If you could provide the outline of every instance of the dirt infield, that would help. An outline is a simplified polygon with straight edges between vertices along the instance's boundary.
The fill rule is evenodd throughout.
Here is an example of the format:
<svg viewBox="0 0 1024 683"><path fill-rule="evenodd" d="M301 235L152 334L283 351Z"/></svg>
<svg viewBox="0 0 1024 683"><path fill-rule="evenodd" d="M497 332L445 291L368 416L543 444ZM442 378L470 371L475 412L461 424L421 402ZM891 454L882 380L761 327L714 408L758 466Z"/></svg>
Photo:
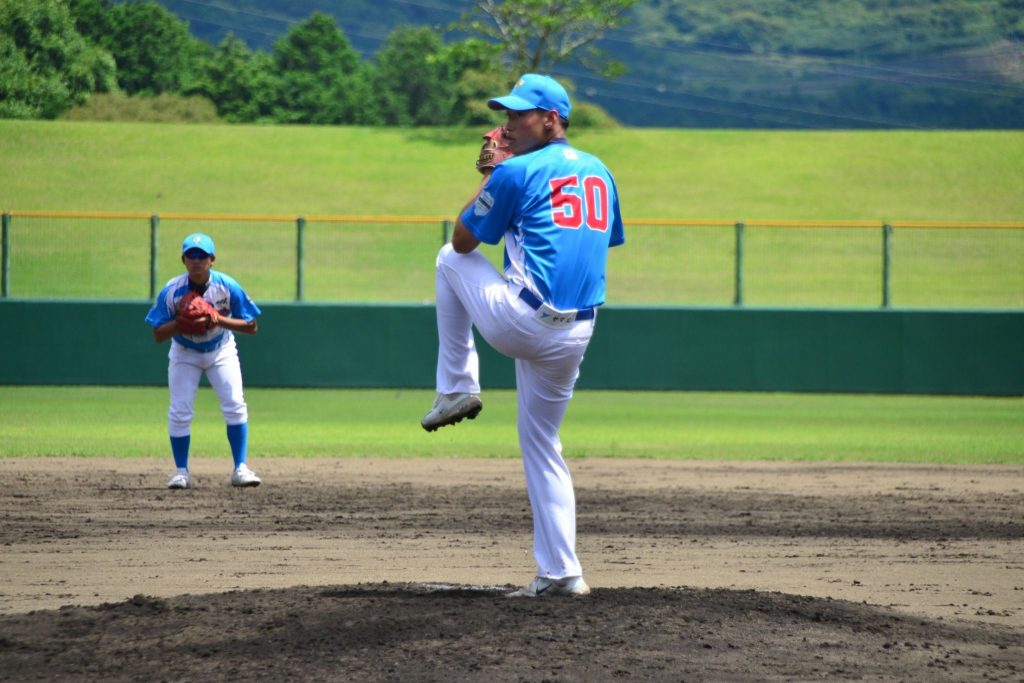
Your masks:
<svg viewBox="0 0 1024 683"><path fill-rule="evenodd" d="M252 462L266 483L257 489L237 490L228 485L228 462L199 458L193 466L198 488L174 493L163 488L170 468L164 459L54 459L0 458L0 680L397 680L544 681L659 680L1024 680L1024 467L665 462L592 459L571 460L579 506L579 549L594 595L580 600L509 600L502 592L531 578L530 512L518 460L275 459Z"/></svg>

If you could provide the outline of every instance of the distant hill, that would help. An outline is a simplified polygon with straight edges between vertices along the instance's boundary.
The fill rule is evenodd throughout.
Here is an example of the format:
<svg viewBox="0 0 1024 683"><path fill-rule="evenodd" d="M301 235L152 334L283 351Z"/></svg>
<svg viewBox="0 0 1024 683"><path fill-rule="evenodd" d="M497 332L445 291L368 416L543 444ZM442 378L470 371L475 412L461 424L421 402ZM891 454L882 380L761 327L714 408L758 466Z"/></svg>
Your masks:
<svg viewBox="0 0 1024 683"><path fill-rule="evenodd" d="M255 0L156 0L190 25L193 34L215 45L230 32L244 40L250 48L268 51L276 39L293 23L307 18L316 10L333 16L353 46L367 58L372 57L392 30L400 25L433 26L444 32L448 25L458 20L462 12L471 6L470 0L425 0L419 1L389 0L276 0L272 3Z"/></svg>
<svg viewBox="0 0 1024 683"><path fill-rule="evenodd" d="M1024 128L1024 5L1018 0L894 0L836 2L828 0L651 0L634 7L625 26L610 33L599 45L629 67L625 76L609 83L576 63L559 64L554 73L574 81L579 96L599 104L626 125L667 127L908 128ZM449 28L471 4L468 0L279 0L271 4L247 0L160 0L163 5L190 24L193 34L215 44L231 31L254 49L268 50L289 25L318 11L333 15L362 57L369 60L394 28L401 25L427 25L455 40Z"/></svg>

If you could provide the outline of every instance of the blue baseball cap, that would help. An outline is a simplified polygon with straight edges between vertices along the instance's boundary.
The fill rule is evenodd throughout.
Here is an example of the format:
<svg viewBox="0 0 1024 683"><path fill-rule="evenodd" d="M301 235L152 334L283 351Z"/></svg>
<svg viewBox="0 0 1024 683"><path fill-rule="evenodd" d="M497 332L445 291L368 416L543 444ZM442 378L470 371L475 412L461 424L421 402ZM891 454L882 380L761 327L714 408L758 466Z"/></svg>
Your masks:
<svg viewBox="0 0 1024 683"><path fill-rule="evenodd" d="M192 249L198 249L211 256L215 255L215 248L213 240L211 237L202 233L193 233L184 239L182 245L182 254Z"/></svg>
<svg viewBox="0 0 1024 683"><path fill-rule="evenodd" d="M516 111L526 111L534 109L539 109L547 111L556 111L560 117L568 120L571 109L571 105L569 97L563 86L549 76L529 73L522 75L511 91L507 96L494 98L488 101L488 107L493 110L506 109Z"/></svg>

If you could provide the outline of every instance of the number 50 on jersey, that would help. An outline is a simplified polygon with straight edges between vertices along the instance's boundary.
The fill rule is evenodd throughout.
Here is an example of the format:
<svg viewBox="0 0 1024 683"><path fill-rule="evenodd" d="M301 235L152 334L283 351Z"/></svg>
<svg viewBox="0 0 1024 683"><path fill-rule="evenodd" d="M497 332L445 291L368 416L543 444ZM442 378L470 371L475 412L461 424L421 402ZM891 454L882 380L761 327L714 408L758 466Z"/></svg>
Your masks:
<svg viewBox="0 0 1024 683"><path fill-rule="evenodd" d="M609 191L606 179L600 176L589 175L582 178L576 175L550 179L552 221L559 227L569 229L578 229L584 225L590 229L605 233L609 225Z"/></svg>

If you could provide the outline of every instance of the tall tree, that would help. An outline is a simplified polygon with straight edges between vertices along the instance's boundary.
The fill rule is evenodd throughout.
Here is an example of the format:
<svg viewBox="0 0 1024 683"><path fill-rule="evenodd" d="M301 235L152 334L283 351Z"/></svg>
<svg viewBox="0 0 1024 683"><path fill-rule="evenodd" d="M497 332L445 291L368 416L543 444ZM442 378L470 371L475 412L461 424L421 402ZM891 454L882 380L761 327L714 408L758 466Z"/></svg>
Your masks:
<svg viewBox="0 0 1024 683"><path fill-rule="evenodd" d="M91 92L115 89L113 58L107 52L91 45L76 31L73 18L65 3L55 0L0 0L0 114L2 118L54 118L75 104L83 102Z"/></svg>
<svg viewBox="0 0 1024 683"><path fill-rule="evenodd" d="M443 56L443 44L439 36L429 28L400 27L390 34L386 42L376 55L375 88L380 98L381 122L392 125L435 125L449 123L455 99L456 74Z"/></svg>
<svg viewBox="0 0 1024 683"><path fill-rule="evenodd" d="M229 33L204 66L202 82L197 91L215 103L219 115L229 122L246 122L271 121L279 85L274 73L273 62L269 54L251 52L242 40Z"/></svg>
<svg viewBox="0 0 1024 683"><path fill-rule="evenodd" d="M99 38L100 44L110 50L117 63L118 82L127 93L153 95L165 92L177 93L189 91L195 84L199 73L201 56L209 46L196 40L190 35L188 26L159 4L149 1L116 4L109 8L107 19L109 23L108 34Z"/></svg>
<svg viewBox="0 0 1024 683"><path fill-rule="evenodd" d="M996 14L1004 37L1019 43L1024 37L1024 0L1002 0Z"/></svg>
<svg viewBox="0 0 1024 683"><path fill-rule="evenodd" d="M621 66L591 44L620 24L623 14L641 0L475 0L463 24L468 29L483 36L497 40L505 49L505 55L509 69L514 74L526 72L548 72L555 65L575 56L587 67L609 75L621 71ZM585 54L578 51L583 47L589 48Z"/></svg>
<svg viewBox="0 0 1024 683"><path fill-rule="evenodd" d="M293 25L287 33L275 43L272 54L275 70L281 82L275 117L279 121L289 123L337 124L342 123L371 123L375 99L370 90L367 71L360 62L359 56L332 17L316 11L308 20Z"/></svg>
<svg viewBox="0 0 1024 683"><path fill-rule="evenodd" d="M448 65L449 70L456 75L455 94L450 123L455 124L478 125L493 123L497 115L486 106L487 99L508 88L508 79L500 59L502 47L477 38L471 38L466 40L447 45L441 53L441 57Z"/></svg>
<svg viewBox="0 0 1024 683"><path fill-rule="evenodd" d="M110 17L113 4L111 0L68 0L66 4L70 10L77 31L89 42L99 45L103 43L103 39L108 35L111 29Z"/></svg>

